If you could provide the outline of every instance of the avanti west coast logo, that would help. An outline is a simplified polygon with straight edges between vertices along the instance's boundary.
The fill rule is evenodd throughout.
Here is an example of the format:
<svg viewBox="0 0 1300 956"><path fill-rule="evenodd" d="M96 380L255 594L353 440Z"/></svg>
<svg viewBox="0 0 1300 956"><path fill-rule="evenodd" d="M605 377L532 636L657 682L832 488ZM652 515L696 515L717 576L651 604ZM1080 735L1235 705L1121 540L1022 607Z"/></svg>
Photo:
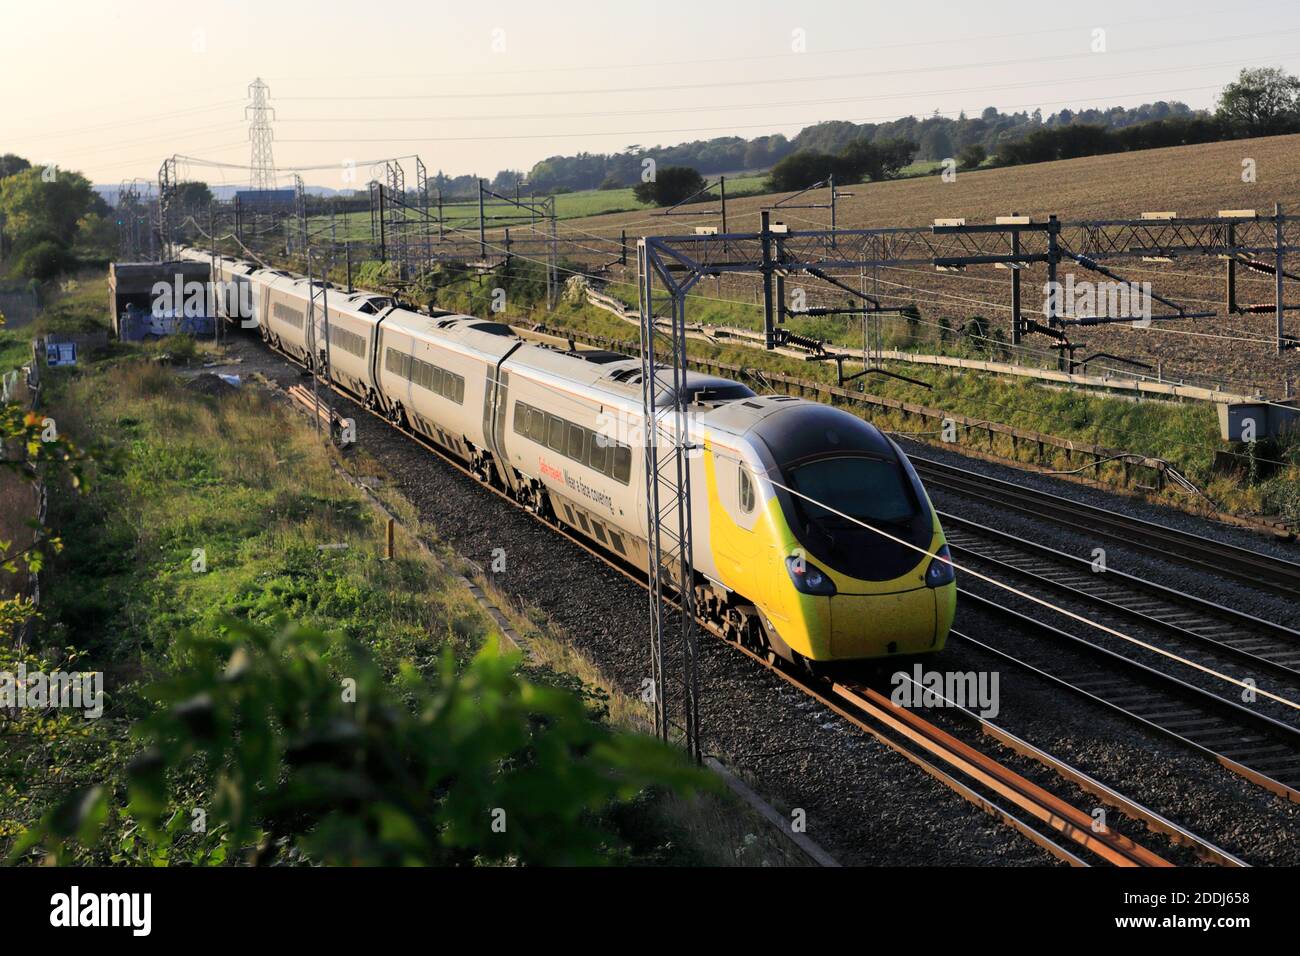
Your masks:
<svg viewBox="0 0 1300 956"><path fill-rule="evenodd" d="M77 885L73 885L68 893L56 893L51 898L50 925L57 928L100 927L130 927L134 936L148 936L151 931L151 893L106 893L81 892Z"/></svg>
<svg viewBox="0 0 1300 956"><path fill-rule="evenodd" d="M890 697L891 702L900 707L908 708L927 707L957 707L975 712L985 719L995 718L1000 711L999 694L999 673L995 671L927 671L917 662L910 674L904 671L896 671L891 678L892 691Z"/></svg>

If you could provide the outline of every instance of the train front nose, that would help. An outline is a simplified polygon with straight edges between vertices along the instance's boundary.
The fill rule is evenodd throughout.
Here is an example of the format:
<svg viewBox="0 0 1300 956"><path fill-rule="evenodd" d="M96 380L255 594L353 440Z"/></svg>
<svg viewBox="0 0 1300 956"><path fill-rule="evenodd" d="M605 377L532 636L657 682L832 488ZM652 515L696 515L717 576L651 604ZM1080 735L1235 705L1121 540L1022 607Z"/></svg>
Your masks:
<svg viewBox="0 0 1300 956"><path fill-rule="evenodd" d="M935 588L921 587L889 594L861 594L839 593L829 598L830 636L830 652L833 659L881 657L932 652L942 649L952 620L953 606L952 587Z"/></svg>

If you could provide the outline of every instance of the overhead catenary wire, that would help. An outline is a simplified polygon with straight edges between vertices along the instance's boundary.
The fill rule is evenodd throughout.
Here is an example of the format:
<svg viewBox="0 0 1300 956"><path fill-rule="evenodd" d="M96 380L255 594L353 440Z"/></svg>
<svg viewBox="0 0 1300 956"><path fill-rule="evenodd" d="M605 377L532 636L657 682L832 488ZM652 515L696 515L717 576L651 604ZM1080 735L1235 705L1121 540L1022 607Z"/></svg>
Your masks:
<svg viewBox="0 0 1300 956"><path fill-rule="evenodd" d="M719 88L752 87L758 85L782 85L807 82L836 82L849 79L868 79L995 67L1020 66L1032 63L1094 58L1097 54L1088 49L1077 53L1062 53L957 64L945 63L881 70L785 77L769 77L624 87L605 86L547 90L530 89L500 92L482 91L383 95L351 94L331 96L278 96L276 101L352 101L448 99L471 99L625 94L632 93L682 91ZM1111 50L1106 55L1111 57L1217 44L1227 42L1288 36L1300 33L1300 28L1285 29L1153 44Z"/></svg>

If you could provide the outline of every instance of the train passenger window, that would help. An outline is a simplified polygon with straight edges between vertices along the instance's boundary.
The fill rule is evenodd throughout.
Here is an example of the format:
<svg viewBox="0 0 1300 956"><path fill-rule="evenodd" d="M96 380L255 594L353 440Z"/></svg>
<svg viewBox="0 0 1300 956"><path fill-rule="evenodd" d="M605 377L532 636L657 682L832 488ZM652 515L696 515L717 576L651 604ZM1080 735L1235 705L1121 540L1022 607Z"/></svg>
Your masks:
<svg viewBox="0 0 1300 956"><path fill-rule="evenodd" d="M529 436L531 440L539 444L545 444L546 440L546 414L537 409L533 409L529 423Z"/></svg>
<svg viewBox="0 0 1300 956"><path fill-rule="evenodd" d="M553 415L548 415L548 447L563 455L565 451L565 439L567 422L563 419Z"/></svg>
<svg viewBox="0 0 1300 956"><path fill-rule="evenodd" d="M620 444L615 449L613 459L613 471L612 478L624 484L628 484L630 480L631 456L631 447Z"/></svg>
<svg viewBox="0 0 1300 956"><path fill-rule="evenodd" d="M585 458L586 430L578 425L570 423L568 433L568 441L567 456L578 462L583 462Z"/></svg>
<svg viewBox="0 0 1300 956"><path fill-rule="evenodd" d="M606 473L610 456L610 450L602 442L603 436L593 433L589 442L588 455L588 463L591 468L602 473Z"/></svg>
<svg viewBox="0 0 1300 956"><path fill-rule="evenodd" d="M516 402L514 413L514 432L521 435L527 435L527 418L529 406L522 402Z"/></svg>
<svg viewBox="0 0 1300 956"><path fill-rule="evenodd" d="M463 404L464 400L464 387L465 383L463 377L456 375L455 379L454 400L459 404Z"/></svg>
<svg viewBox="0 0 1300 956"><path fill-rule="evenodd" d="M755 501L754 488L747 469L743 464L739 468L739 494L741 511L747 515L754 510Z"/></svg>

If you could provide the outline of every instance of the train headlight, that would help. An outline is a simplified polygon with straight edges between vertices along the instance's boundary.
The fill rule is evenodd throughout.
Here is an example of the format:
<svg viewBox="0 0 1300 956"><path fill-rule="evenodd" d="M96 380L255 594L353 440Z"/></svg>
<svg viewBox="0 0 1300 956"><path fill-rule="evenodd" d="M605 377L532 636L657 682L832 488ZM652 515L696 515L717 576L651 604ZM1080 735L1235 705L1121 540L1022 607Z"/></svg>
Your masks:
<svg viewBox="0 0 1300 956"><path fill-rule="evenodd" d="M789 575L797 590L806 594L829 596L836 593L836 586L827 574L801 556L787 556L786 564Z"/></svg>
<svg viewBox="0 0 1300 956"><path fill-rule="evenodd" d="M925 576L926 587L937 588L952 583L955 579L955 572L951 562L950 550L946 542L936 552L927 569Z"/></svg>

